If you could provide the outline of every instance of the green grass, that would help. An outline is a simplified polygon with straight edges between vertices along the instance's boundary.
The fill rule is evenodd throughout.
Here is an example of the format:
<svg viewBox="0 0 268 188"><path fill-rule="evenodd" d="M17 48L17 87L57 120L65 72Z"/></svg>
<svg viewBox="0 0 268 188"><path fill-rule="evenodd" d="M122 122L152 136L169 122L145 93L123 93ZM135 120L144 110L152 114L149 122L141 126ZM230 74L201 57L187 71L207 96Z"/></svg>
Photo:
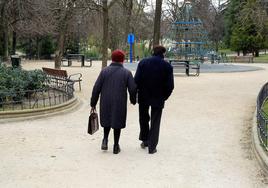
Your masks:
<svg viewBox="0 0 268 188"><path fill-rule="evenodd" d="M254 62L259 62L268 63L268 54L262 54L258 57L254 57Z"/></svg>
<svg viewBox="0 0 268 188"><path fill-rule="evenodd" d="M262 106L262 110L264 113L263 114L267 119L268 117L268 100L265 100L263 105Z"/></svg>
<svg viewBox="0 0 268 188"><path fill-rule="evenodd" d="M260 54L259 57L254 57L254 60L253 61L257 63L268 63L268 52L267 50L267 54ZM226 53L227 55L230 54L237 54L237 52L233 51L232 51L229 49L219 49L219 54L222 53ZM242 53L241 54L242 56Z"/></svg>

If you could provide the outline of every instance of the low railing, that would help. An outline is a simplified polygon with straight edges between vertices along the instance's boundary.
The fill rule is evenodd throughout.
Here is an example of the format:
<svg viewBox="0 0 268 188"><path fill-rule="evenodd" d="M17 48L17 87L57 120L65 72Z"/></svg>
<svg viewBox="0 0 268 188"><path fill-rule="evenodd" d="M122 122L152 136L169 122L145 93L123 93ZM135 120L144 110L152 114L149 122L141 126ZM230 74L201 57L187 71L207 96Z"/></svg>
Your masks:
<svg viewBox="0 0 268 188"><path fill-rule="evenodd" d="M263 106L263 105L268 98L268 81L262 88L259 93L258 95L257 102L257 121L258 135L261 142L266 151L268 151L268 114L265 113L262 108Z"/></svg>
<svg viewBox="0 0 268 188"><path fill-rule="evenodd" d="M45 84L45 86L43 89L33 90L11 91L6 92L2 91L0 91L0 111L10 111L17 110L32 109L49 107L61 104L73 98L74 96L73 82L68 82L60 80L49 79Z"/></svg>

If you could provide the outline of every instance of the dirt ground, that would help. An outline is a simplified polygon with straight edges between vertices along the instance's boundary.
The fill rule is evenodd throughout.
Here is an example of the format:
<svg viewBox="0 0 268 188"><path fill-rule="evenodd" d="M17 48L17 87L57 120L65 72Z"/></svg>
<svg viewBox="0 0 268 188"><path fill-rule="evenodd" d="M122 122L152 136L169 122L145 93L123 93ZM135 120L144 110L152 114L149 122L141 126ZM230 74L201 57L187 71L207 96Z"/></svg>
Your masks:
<svg viewBox="0 0 268 188"><path fill-rule="evenodd" d="M76 94L82 104L75 111L39 119L8 123L1 123L0 128L0 188L60 188L119 187L142 187L219 188L257 188L268 187L266 179L252 153L250 140L251 128L251 118L255 109L257 95L262 86L268 79L268 65L262 64L253 64L267 70L236 73L204 73L197 77L187 77L183 75L175 77L175 90L165 106L162 117L158 152L150 156L147 151L140 148L138 116L138 106L128 105L127 127L122 132L120 142L122 151L117 155L112 154L113 134L110 135L108 152L101 151L102 129L92 136L87 134L87 123L89 111L89 101L93 85L101 68L101 62L95 62L91 68L71 67L64 67L70 73L83 73L82 92L78 92L78 84ZM23 62L23 68L28 69L41 68L42 66L53 67L53 62L39 61L41 62Z"/></svg>

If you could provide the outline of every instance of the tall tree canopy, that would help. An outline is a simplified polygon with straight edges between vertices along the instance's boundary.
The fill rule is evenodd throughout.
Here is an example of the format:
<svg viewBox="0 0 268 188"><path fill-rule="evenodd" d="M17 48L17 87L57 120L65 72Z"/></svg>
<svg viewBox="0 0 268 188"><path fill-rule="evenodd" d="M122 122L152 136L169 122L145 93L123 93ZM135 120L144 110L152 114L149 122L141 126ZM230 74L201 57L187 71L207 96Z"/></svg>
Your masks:
<svg viewBox="0 0 268 188"><path fill-rule="evenodd" d="M237 22L233 25L231 38L230 41L230 45L232 49L238 51L242 50L244 55L247 53L253 53L253 55L258 56L259 54L259 50L265 48L265 47L267 43L267 39L268 27L267 28L268 21L266 12L260 4L255 0L248 0L247 2L243 3L241 9L237 18Z"/></svg>

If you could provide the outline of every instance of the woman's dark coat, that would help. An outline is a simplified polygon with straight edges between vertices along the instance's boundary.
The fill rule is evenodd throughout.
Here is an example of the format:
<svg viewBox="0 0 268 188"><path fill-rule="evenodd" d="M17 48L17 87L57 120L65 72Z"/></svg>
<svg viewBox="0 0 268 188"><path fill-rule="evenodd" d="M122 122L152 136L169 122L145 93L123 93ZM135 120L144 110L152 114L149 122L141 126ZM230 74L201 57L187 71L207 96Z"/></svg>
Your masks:
<svg viewBox="0 0 268 188"><path fill-rule="evenodd" d="M126 124L127 108L127 89L130 96L130 100L132 104L136 104L136 85L133 77L131 72L123 67L123 65L119 63L112 63L111 65L103 69L98 77L96 81L92 92L91 103L91 107L95 107L98 101L99 96L100 94L100 122L102 127L109 127L117 129L125 128Z"/></svg>

